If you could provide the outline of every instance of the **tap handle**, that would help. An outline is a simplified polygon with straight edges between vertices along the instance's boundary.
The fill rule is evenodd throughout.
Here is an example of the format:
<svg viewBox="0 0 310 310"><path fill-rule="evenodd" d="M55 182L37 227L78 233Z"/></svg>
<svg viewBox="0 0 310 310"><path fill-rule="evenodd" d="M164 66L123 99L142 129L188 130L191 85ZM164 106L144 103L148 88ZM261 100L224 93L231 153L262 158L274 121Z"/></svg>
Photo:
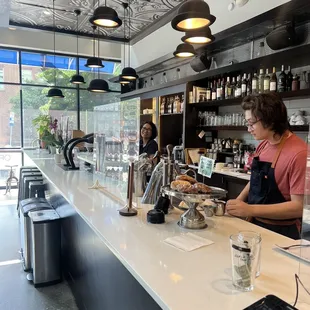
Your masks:
<svg viewBox="0 0 310 310"><path fill-rule="evenodd" d="M173 149L173 145L172 144L168 144L166 147L168 155L168 160L172 159L171 158L172 153Z"/></svg>

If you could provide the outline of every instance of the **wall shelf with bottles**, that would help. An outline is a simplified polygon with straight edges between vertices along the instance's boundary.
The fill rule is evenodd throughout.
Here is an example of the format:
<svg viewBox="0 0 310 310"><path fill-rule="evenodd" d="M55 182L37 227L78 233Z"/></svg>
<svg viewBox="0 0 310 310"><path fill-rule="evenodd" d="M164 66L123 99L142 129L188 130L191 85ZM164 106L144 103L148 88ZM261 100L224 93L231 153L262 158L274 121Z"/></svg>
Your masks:
<svg viewBox="0 0 310 310"><path fill-rule="evenodd" d="M160 115L161 116L174 116L179 115L179 116L184 114L182 113L165 113Z"/></svg>
<svg viewBox="0 0 310 310"><path fill-rule="evenodd" d="M200 129L202 129L208 131L216 131L220 130L233 131L246 131L248 127L244 126L198 126L195 128ZM309 128L309 125L301 125L299 126L290 126L291 130L295 132L308 132Z"/></svg>
<svg viewBox="0 0 310 310"><path fill-rule="evenodd" d="M191 104L196 107L194 108L201 109L205 109L209 107L217 107L226 106L237 105L241 104L242 100L242 96L238 98L227 99L219 100L214 100L208 101L198 102ZM292 99L296 99L309 98L310 96L310 89L300 89L302 90L295 91L277 92L277 93L281 98L285 100Z"/></svg>

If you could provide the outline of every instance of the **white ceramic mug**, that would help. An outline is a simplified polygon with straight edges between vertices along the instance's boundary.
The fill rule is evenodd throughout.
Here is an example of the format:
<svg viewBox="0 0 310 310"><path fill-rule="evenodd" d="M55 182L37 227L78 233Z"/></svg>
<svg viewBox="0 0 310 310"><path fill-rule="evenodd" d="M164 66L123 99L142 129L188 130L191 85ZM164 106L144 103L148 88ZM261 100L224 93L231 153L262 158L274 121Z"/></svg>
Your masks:
<svg viewBox="0 0 310 310"><path fill-rule="evenodd" d="M62 156L62 154L54 154L55 163L57 164L61 164Z"/></svg>

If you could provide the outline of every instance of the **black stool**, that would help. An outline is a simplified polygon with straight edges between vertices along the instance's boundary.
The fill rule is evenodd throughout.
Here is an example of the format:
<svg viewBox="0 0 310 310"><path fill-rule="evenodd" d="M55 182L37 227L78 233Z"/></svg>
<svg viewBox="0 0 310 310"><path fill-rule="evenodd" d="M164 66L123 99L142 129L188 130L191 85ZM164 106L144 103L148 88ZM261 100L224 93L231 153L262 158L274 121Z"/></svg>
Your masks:
<svg viewBox="0 0 310 310"><path fill-rule="evenodd" d="M27 176L23 178L24 185L23 186L23 198L25 199L32 198L29 196L30 192L29 187L29 183L35 181L43 181L43 177L41 176Z"/></svg>
<svg viewBox="0 0 310 310"><path fill-rule="evenodd" d="M23 196L24 192L24 179L25 177L34 176L41 176L42 178L42 174L41 172L37 170L38 171L29 171L31 172L26 171L22 171L20 175L20 183L18 195L18 205L20 201L26 198L29 198ZM25 170L27 170L26 168Z"/></svg>
<svg viewBox="0 0 310 310"><path fill-rule="evenodd" d="M29 198L35 198L33 197L41 198L45 198L45 191L47 190L47 186L48 186L47 182L42 180L43 181L33 181L29 182Z"/></svg>

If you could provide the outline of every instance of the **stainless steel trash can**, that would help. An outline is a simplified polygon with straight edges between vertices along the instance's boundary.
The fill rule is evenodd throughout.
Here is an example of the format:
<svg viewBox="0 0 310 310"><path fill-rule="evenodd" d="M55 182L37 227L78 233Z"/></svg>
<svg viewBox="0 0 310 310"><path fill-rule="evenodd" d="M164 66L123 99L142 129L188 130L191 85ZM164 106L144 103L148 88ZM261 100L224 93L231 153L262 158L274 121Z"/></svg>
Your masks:
<svg viewBox="0 0 310 310"><path fill-rule="evenodd" d="M33 211L28 213L31 220L31 241L32 249L31 253L32 277L33 283L35 287L49 285L57 283L62 280L61 274L60 251L61 241L60 222L60 218L55 210L44 210L40 211Z"/></svg>
<svg viewBox="0 0 310 310"><path fill-rule="evenodd" d="M30 259L31 251L31 223L29 217L29 212L32 211L48 209L53 209L53 207L48 203L46 199L42 198L30 198L21 201L19 206L20 208L20 219L19 217L20 225L21 247L20 251L22 264L24 271L29 271L31 268L31 257Z"/></svg>

